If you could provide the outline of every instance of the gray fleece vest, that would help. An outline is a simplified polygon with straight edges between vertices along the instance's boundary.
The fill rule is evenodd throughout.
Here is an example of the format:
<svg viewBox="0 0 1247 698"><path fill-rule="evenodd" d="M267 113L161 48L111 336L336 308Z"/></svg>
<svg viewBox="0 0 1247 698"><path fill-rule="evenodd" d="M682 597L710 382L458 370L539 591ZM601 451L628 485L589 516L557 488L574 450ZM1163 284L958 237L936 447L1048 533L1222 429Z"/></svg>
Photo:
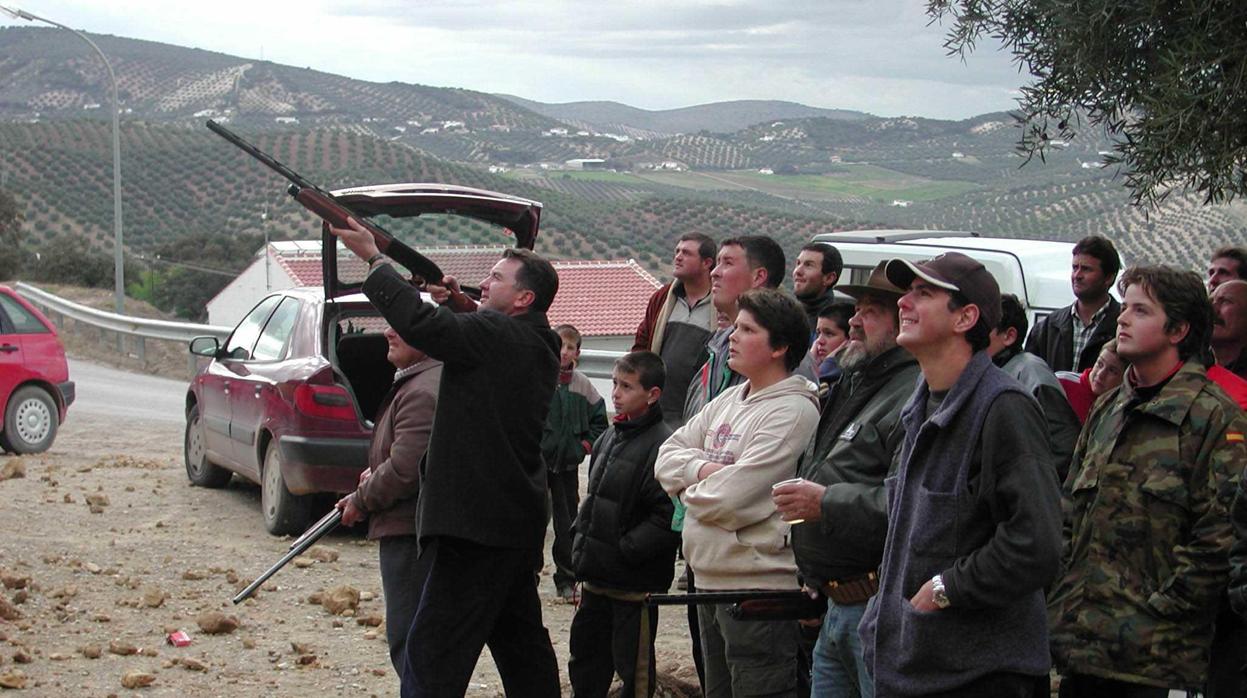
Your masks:
<svg viewBox="0 0 1247 698"><path fill-rule="evenodd" d="M977 352L935 413L926 415L929 389L922 381L901 415L906 431L898 473L887 480L889 526L882 565L880 591L872 598L860 627L865 661L874 676L876 697L907 696L953 691L986 674L1005 671L1033 675L1046 674L1050 665L1044 596L1040 590L1008 606L971 609L952 607L928 613L917 612L908 601L935 574L943 573L986 542L994 534L994 521L972 515L968 483L983 423L994 400L1007 390L1022 392L1017 383L993 365L984 350Z"/></svg>

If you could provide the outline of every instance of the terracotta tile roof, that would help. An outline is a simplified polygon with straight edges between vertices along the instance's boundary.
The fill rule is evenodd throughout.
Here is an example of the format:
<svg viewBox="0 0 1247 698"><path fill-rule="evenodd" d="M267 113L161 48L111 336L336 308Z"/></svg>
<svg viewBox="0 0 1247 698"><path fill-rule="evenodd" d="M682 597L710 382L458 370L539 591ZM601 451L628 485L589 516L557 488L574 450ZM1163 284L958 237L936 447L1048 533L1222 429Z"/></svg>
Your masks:
<svg viewBox="0 0 1247 698"><path fill-rule="evenodd" d="M661 284L632 259L607 261L553 260L553 264L559 275L559 291L548 314L552 325L572 324L585 336L632 335L643 318L648 299Z"/></svg>
<svg viewBox="0 0 1247 698"><path fill-rule="evenodd" d="M586 337L620 335L631 335L642 319L648 298L662 284L633 260L596 261L592 260L551 260L560 278L560 289L548 314L552 324L573 324ZM499 246L427 247L420 250L446 272L470 286L479 283L501 256L505 247ZM274 247L274 259L299 286L321 286L322 282L320 253L309 249L283 249ZM366 270L362 261L345 252L339 259L341 277L361 281Z"/></svg>

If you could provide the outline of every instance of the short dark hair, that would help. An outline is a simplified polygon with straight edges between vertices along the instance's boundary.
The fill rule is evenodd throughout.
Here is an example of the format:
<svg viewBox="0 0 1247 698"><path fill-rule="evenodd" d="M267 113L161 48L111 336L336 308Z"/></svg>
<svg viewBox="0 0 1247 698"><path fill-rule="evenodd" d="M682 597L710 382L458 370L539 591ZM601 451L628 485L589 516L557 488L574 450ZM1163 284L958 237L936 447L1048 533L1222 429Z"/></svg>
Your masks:
<svg viewBox="0 0 1247 698"><path fill-rule="evenodd" d="M1001 295L1001 320L996 330L1002 333L1013 327L1017 332L1019 345L1024 341L1029 327L1029 322L1025 311L1018 297L1011 293Z"/></svg>
<svg viewBox="0 0 1247 698"><path fill-rule="evenodd" d="M748 263L751 269L764 268L767 273L766 287L774 289L779 287L785 278L786 266L786 260L782 247L774 240L768 236L748 235L725 239L720 244L720 249L730 245L740 246L745 252Z"/></svg>
<svg viewBox="0 0 1247 698"><path fill-rule="evenodd" d="M658 354L650 351L633 351L617 359L614 365L615 370L627 373L635 373L642 387L647 390L656 387L662 389L665 384L666 374L664 362Z"/></svg>
<svg viewBox="0 0 1247 698"><path fill-rule="evenodd" d="M1111 240L1105 237L1097 235L1092 235L1083 238L1076 243L1072 251L1072 255L1084 254L1096 258L1100 263L1101 269L1106 277L1110 278L1117 274L1121 267L1120 257Z"/></svg>
<svg viewBox="0 0 1247 698"><path fill-rule="evenodd" d="M1237 274L1239 279L1247 279L1247 250L1241 247L1230 245L1226 245L1217 249L1212 255L1211 259L1226 258L1233 259L1237 264Z"/></svg>
<svg viewBox="0 0 1247 698"><path fill-rule="evenodd" d="M559 286L559 277L551 263L531 250L519 248L509 248L504 251L503 259L515 259L521 263L516 273L516 284L519 288L532 291L534 295L534 300L530 307L530 311L543 312L548 310L553 301Z"/></svg>
<svg viewBox="0 0 1247 698"><path fill-rule="evenodd" d="M785 362L786 369L791 372L799 366L810 346L810 330L804 308L792 297L776 289L759 288L749 290L740 295L738 303L740 310L747 310L757 323L768 331L770 348L775 349L786 347Z"/></svg>
<svg viewBox="0 0 1247 698"><path fill-rule="evenodd" d="M677 242L692 241L698 243L698 253L700 258L704 260L707 259L714 261L717 254L717 245L713 239L703 233L693 232L682 234Z"/></svg>
<svg viewBox="0 0 1247 698"><path fill-rule="evenodd" d="M821 242L810 242L802 246L801 251L809 251L816 252L822 255L822 265L821 272L823 275L835 273L838 281L843 269L843 261L842 256L838 249L829 243Z"/></svg>
<svg viewBox="0 0 1247 698"><path fill-rule="evenodd" d="M1210 342L1214 313L1203 282L1195 272L1180 270L1172 266L1156 265L1152 266L1135 266L1127 269L1118 283L1118 289L1124 295L1128 287L1137 284L1141 285L1147 293L1162 306L1166 315L1165 331L1172 331L1183 322L1188 323L1188 332L1178 346L1179 357L1184 361L1194 356L1200 356Z"/></svg>
<svg viewBox="0 0 1247 698"><path fill-rule="evenodd" d="M833 320L843 333L847 334L849 330L849 320L856 312L854 303L850 302L836 302L825 305L818 312L818 318L827 318Z"/></svg>
<svg viewBox="0 0 1247 698"><path fill-rule="evenodd" d="M965 337L971 348L972 352L976 352L986 349L990 344L990 333L992 329L980 307L980 313L975 325L966 333ZM960 291L945 291L949 294L948 311L955 311L971 304L970 300Z"/></svg>
<svg viewBox="0 0 1247 698"><path fill-rule="evenodd" d="M552 329L561 338L573 340L578 351L581 347L582 339L581 333L572 324L560 324Z"/></svg>

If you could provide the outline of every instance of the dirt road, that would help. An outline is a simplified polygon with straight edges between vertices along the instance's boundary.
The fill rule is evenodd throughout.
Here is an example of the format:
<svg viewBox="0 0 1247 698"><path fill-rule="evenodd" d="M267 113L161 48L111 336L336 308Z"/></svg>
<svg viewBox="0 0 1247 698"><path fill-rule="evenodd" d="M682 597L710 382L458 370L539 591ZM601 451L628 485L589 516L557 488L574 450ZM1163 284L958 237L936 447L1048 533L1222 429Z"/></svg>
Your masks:
<svg viewBox="0 0 1247 698"><path fill-rule="evenodd" d="M258 488L235 481L222 491L188 487L182 464L182 423L176 382L118 378L106 368L76 365L79 397L51 452L23 458L0 456L0 477L20 471L25 476L0 479L0 582L0 619L0 659L0 683L24 684L26 694L44 696L397 695L397 683L389 663L381 620L384 612L375 545L352 532L335 533L323 544L319 561L311 558L283 570L253 599L235 608L228 599L285 551L288 540L270 537L261 526ZM667 612L661 620L659 668L686 679L691 671L682 613ZM566 687L567 633L573 608L555 600L548 565L542 579L544 611ZM343 585L361 592L357 607L347 615L334 615L308 597ZM503 695L493 663L486 653L478 664L468 695ZM237 619L237 629L208 635L198 623L213 611ZM193 643L180 649L165 643L166 634L179 629L188 632ZM129 395L133 386L157 391L143 399ZM130 684L152 681L146 688L123 688L126 674Z"/></svg>

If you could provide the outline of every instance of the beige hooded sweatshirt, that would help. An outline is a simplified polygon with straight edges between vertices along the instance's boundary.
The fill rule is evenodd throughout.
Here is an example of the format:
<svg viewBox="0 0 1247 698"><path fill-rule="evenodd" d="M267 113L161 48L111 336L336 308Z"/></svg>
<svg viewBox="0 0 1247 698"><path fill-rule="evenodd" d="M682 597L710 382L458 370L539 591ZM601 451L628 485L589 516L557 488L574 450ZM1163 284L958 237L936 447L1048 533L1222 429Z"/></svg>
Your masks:
<svg viewBox="0 0 1247 698"><path fill-rule="evenodd" d="M798 456L806 449L819 419L815 385L802 376L793 375L767 388L749 395L747 382L722 393L661 445L655 467L656 478L668 494L679 497L687 508L683 529L683 555L695 573L698 590L797 589L797 572L789 537L790 525L782 521L771 499L771 485L795 476ZM727 465L699 482L697 472L710 461Z"/></svg>

